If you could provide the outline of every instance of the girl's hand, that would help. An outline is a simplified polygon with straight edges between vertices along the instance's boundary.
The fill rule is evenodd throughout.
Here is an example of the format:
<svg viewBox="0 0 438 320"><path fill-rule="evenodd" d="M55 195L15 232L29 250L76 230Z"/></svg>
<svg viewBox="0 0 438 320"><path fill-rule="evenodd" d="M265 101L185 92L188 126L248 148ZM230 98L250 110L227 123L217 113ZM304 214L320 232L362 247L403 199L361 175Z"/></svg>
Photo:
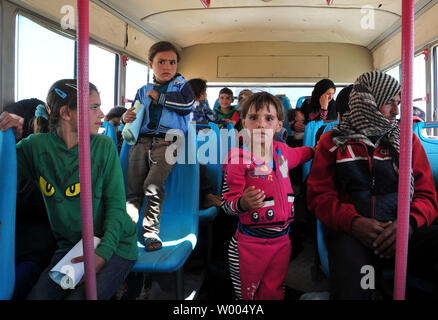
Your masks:
<svg viewBox="0 0 438 320"><path fill-rule="evenodd" d="M305 125L303 121L297 121L295 124L294 128L296 132L304 132L306 127L306 123Z"/></svg>
<svg viewBox="0 0 438 320"><path fill-rule="evenodd" d="M100 256L96 254L95 255L95 260L96 274L101 270L106 263L106 260ZM84 262L84 258L83 256L79 256L72 259L71 262L75 264L76 263ZM82 284L85 280L85 273L77 285L78 286Z"/></svg>
<svg viewBox="0 0 438 320"><path fill-rule="evenodd" d="M242 197L240 199L240 205L242 210L247 211L260 208L264 205L263 201L266 197L263 190L257 189L256 190L254 186L250 186L244 190Z"/></svg>

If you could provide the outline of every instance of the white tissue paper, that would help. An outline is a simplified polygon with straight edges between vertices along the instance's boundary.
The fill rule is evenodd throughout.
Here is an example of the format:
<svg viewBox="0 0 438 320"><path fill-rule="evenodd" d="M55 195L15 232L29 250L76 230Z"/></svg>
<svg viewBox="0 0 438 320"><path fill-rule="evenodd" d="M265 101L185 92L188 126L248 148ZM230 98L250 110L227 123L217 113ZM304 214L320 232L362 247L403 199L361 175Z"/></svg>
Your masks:
<svg viewBox="0 0 438 320"><path fill-rule="evenodd" d="M70 289L74 289L78 283L81 279L84 273L84 262L77 263L73 264L71 261L72 259L83 255L83 249L82 238L55 266L49 271L49 275L51 279L61 286L63 290ZM94 237L94 249L98 246L101 240L97 237Z"/></svg>

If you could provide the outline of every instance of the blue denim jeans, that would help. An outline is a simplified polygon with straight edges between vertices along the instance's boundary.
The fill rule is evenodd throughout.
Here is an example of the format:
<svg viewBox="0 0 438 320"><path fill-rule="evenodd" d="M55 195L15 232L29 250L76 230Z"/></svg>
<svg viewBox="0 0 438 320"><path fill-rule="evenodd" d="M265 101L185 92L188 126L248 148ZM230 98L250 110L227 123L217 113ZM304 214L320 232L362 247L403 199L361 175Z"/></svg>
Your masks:
<svg viewBox="0 0 438 320"><path fill-rule="evenodd" d="M85 300L86 298L85 282L71 291L71 289L63 290L61 286L53 281L49 276L49 271L61 260L65 253L55 253L49 265L41 274L37 282L27 297L28 300ZM96 275L97 297L100 300L108 300L113 296L118 288L124 281L135 263L135 260L126 260L114 254L104 266Z"/></svg>

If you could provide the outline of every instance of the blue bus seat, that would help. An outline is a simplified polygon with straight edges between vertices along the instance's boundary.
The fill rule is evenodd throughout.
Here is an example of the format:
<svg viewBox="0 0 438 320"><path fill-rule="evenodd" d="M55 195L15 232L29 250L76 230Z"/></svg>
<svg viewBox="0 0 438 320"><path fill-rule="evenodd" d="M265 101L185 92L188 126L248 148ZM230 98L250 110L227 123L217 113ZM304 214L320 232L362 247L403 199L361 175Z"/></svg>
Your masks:
<svg viewBox="0 0 438 320"><path fill-rule="evenodd" d="M103 133L102 134L110 137L114 141L117 151L118 149L118 142L116 130L113 125L109 122L108 121L104 121L101 126L102 127L105 129Z"/></svg>
<svg viewBox="0 0 438 320"><path fill-rule="evenodd" d="M163 204L159 235L163 243L163 247L156 251L149 252L145 251L141 227L144 213L144 203L140 215L139 220L137 225L138 229L138 259L132 270L134 272L176 272L176 295L177 299L183 299L183 280L182 267L197 244L198 230L199 196L199 163L195 162L191 165L192 153L196 153L196 134L193 126L189 124L189 129L185 141L185 151L184 163L176 163L165 183L166 196Z"/></svg>
<svg viewBox="0 0 438 320"><path fill-rule="evenodd" d="M216 195L220 195L222 178L223 173L221 161L221 140L219 127L216 123L209 122L210 123L201 126L197 125L197 128L202 129L211 129L209 130L202 130L198 132L197 143L197 159L200 163L205 164L212 186L212 192ZM208 222L214 220L218 213L219 208L213 206L199 211L199 216L200 222ZM205 151L210 150L216 154L210 154L210 152L203 152L205 147Z"/></svg>
<svg viewBox="0 0 438 320"><path fill-rule="evenodd" d="M417 122L413 127L413 132L417 135L421 142L424 148L430 164L432 171L434 181L436 189L438 186L438 139L429 138L424 136L421 132L423 128L434 128L438 127L438 125L429 125L423 122Z"/></svg>
<svg viewBox="0 0 438 320"><path fill-rule="evenodd" d="M326 122L324 123L325 127L323 133L327 133L325 132L332 130L335 125L339 123L339 121L332 121L330 122Z"/></svg>
<svg viewBox="0 0 438 320"><path fill-rule="evenodd" d="M325 132L332 129L335 124L340 123L337 121L329 121L323 120L315 121L315 120L307 123L303 139L303 146L311 147L315 146L315 136L318 131L322 126L326 126L323 132ZM303 164L303 182L307 177L311 168L312 160L310 160Z"/></svg>
<svg viewBox="0 0 438 320"><path fill-rule="evenodd" d="M312 97L310 96L304 96L300 97L297 101L296 106L297 110L299 107L300 109L303 103L306 99L310 99Z"/></svg>
<svg viewBox="0 0 438 320"><path fill-rule="evenodd" d="M126 189L126 182L128 170L129 162L129 153L132 146L130 145L125 141L123 141L121 149L119 156L120 161L122 169L124 179L125 187L125 191Z"/></svg>
<svg viewBox="0 0 438 320"><path fill-rule="evenodd" d="M15 282L15 228L16 206L17 174L16 146L15 137L11 128L5 132L0 132L0 168L2 168L2 183L0 183L0 273L0 300L8 300L12 298Z"/></svg>
<svg viewBox="0 0 438 320"><path fill-rule="evenodd" d="M217 124L210 122L209 124L200 126L198 125L199 128L208 128L212 129L206 132L201 130L198 134L197 145L197 155L199 153L199 159L201 163L205 162L206 167L212 184L212 190L214 194L221 195L221 189L223 173L222 164L227 158L230 148L235 148L237 145L235 130L230 123L227 129L220 130ZM199 212L200 221L210 221L214 219L218 213L219 208L211 207L210 208L204 209ZM208 146L215 146L216 155L211 155L203 151L203 145L208 143ZM216 139L213 143L210 139ZM204 155L207 161L203 161ZM221 137L221 131L223 134ZM201 147L201 152L199 152Z"/></svg>
<svg viewBox="0 0 438 320"><path fill-rule="evenodd" d="M303 141L303 146L306 146L311 147L315 146L315 137L316 133L321 126L324 125L324 120L319 120L321 121L311 121L307 123L304 134ZM303 180L304 182L306 178L310 171L312 160L309 160L309 161L303 164Z"/></svg>
<svg viewBox="0 0 438 320"><path fill-rule="evenodd" d="M325 242L325 236L327 231L327 227L318 219L316 219L317 221L317 245L320 263L321 264L321 268L324 273L328 278L329 275L329 271L328 254ZM323 133L323 134L331 130L339 121L334 121L328 123L322 124L326 126L325 127Z"/></svg>
<svg viewBox="0 0 438 320"><path fill-rule="evenodd" d="M287 130L288 136L292 136L294 134L289 126L289 121L287 117L287 114L290 109L291 109L291 105L289 100L287 96L285 95L277 95L278 99L279 98L283 105L285 118L284 117L283 127Z"/></svg>

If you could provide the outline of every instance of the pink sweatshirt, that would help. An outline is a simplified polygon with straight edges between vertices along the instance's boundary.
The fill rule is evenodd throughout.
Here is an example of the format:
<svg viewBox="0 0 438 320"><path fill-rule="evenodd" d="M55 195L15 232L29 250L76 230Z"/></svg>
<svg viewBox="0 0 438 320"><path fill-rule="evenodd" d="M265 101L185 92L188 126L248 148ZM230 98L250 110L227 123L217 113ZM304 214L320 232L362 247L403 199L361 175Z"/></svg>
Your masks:
<svg viewBox="0 0 438 320"><path fill-rule="evenodd" d="M274 228L285 229L294 218L294 205L293 207L294 196L289 177L289 170L310 160L313 155L313 149L308 147L292 148L283 143L273 140L273 159L275 167L275 171L268 166L263 160L258 159L246 150L235 148L231 149L227 161L223 166L225 174L225 181L223 187L223 197L224 201L222 207L228 214L237 214L241 224L247 227L264 228ZM259 209L244 211L239 207L239 202L244 190L251 186L263 190L265 194L264 206Z"/></svg>

